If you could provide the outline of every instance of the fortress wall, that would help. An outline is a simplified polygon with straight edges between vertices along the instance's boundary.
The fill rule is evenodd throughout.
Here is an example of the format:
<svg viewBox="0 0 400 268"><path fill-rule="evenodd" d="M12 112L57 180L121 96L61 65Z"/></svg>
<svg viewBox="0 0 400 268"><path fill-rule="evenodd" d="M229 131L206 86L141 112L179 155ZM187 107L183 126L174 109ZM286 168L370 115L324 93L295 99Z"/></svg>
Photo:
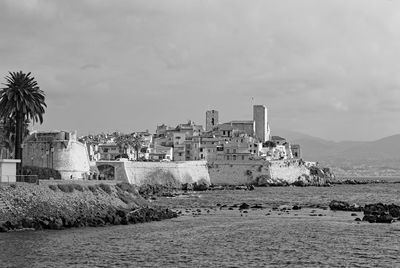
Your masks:
<svg viewBox="0 0 400 268"><path fill-rule="evenodd" d="M69 141L69 144L67 148L61 148L56 150L54 154L53 168L61 172L62 179L70 179L72 175L72 179L82 179L86 175L88 175L90 168L89 163L89 159L85 145L79 142L75 141Z"/></svg>
<svg viewBox="0 0 400 268"><path fill-rule="evenodd" d="M249 184L253 182L257 177L262 175L266 176L270 176L269 166L267 162L263 161L216 161L209 164L209 171L211 183L217 185L238 185Z"/></svg>
<svg viewBox="0 0 400 268"><path fill-rule="evenodd" d="M257 181L257 177L261 176L268 177L272 179L281 179L291 183L295 181L300 176L304 174L309 175L310 173L309 169L303 165L299 165L297 161L272 161L268 162L264 161L252 161L216 161L209 164L209 171L211 182L212 184L221 185L240 185L253 183Z"/></svg>
<svg viewBox="0 0 400 268"><path fill-rule="evenodd" d="M278 161L272 161L271 164L270 168L270 172L271 178L276 179L281 179L285 180L289 183L292 183L297 180L297 178L304 174L306 175L310 175L310 170L304 165L299 165L297 161L292 162Z"/></svg>
<svg viewBox="0 0 400 268"><path fill-rule="evenodd" d="M72 174L73 179L80 179L84 177L84 174L89 172L89 159L85 145L77 141L71 140L66 140L62 141L56 141L51 143L38 141L28 142L25 144L23 152L23 165L28 166L48 167L60 171L62 179L70 179ZM52 153L50 149L50 144L55 149Z"/></svg>
<svg viewBox="0 0 400 268"><path fill-rule="evenodd" d="M210 185L210 178L208 172L206 161L196 161L174 162L146 162L124 161L99 161L95 163L97 166L104 165L111 165L115 167L115 180L119 181L123 181L138 185L149 184L154 184L175 185L185 183L201 182L202 181Z"/></svg>

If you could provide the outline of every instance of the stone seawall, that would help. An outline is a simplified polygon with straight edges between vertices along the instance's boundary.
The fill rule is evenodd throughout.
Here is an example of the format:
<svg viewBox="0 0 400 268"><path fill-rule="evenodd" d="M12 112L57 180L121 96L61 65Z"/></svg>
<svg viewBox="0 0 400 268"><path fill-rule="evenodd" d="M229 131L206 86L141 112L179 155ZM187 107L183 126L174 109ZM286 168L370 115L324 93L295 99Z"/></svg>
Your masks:
<svg viewBox="0 0 400 268"><path fill-rule="evenodd" d="M136 185L153 184L169 184L178 182L182 184L187 183L202 182L210 184L210 178L207 167L206 161L186 161L184 162L125 162L125 168L129 182Z"/></svg>
<svg viewBox="0 0 400 268"><path fill-rule="evenodd" d="M302 165L297 161L293 160L294 161L273 161L269 162L263 161L216 161L208 164L211 182L212 184L221 185L239 185L254 184L256 185L263 184L267 181L291 184L298 180L299 177L310 176L310 171L306 166Z"/></svg>
<svg viewBox="0 0 400 268"><path fill-rule="evenodd" d="M196 161L174 162L145 162L123 161L99 161L95 163L101 171L104 167L108 167L108 170L113 169L114 178L116 181L127 182L140 186L146 184L179 184L199 182L203 182L210 185L210 178L207 167L206 161Z"/></svg>

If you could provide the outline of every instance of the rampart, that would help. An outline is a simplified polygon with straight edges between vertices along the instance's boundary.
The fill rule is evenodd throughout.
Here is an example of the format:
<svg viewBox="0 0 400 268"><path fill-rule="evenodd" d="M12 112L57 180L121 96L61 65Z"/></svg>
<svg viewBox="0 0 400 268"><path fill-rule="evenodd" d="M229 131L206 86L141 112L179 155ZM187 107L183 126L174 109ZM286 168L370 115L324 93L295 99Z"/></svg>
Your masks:
<svg viewBox="0 0 400 268"><path fill-rule="evenodd" d="M107 169L109 173L114 175L107 178L110 179L112 178L118 181L123 181L138 185L149 184L161 184L184 183L204 182L208 184L210 183L210 178L207 167L206 161L196 161L174 162L146 162L124 161L98 161L96 164L100 172Z"/></svg>
<svg viewBox="0 0 400 268"><path fill-rule="evenodd" d="M28 137L24 144L23 157L23 165L28 166L34 166L52 168L59 171L61 173L62 179L83 179L89 172L89 158L86 147L85 145L76 140L76 133L71 133L60 131L62 132L34 133Z"/></svg>
<svg viewBox="0 0 400 268"><path fill-rule="evenodd" d="M285 181L288 183L292 183L298 179L301 175L310 175L310 170L299 162L295 160L291 161L256 161L251 160L247 161L216 161L208 164L211 183L218 185L231 185L256 184L259 178L269 178L273 180L280 180Z"/></svg>

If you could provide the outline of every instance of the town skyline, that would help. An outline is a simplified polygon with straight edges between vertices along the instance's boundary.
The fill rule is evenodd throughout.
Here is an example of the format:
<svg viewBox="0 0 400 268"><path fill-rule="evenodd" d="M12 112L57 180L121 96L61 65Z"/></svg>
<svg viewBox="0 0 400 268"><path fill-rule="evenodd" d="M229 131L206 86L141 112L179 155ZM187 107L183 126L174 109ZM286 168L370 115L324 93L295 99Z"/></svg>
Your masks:
<svg viewBox="0 0 400 268"><path fill-rule="evenodd" d="M318 0L276 2L272 1L255 1L250 3L238 1L121 1L114 3L103 1L80 1L56 2L39 1L1 1L0 6L0 82L4 84L4 77L11 71L31 72L46 95L47 108L43 125L34 125L35 130L77 130L80 135L101 132L153 131L162 123L172 126L191 120L205 127L205 111L214 109L220 112L220 123L235 120L252 120L252 104L262 104L268 107L269 120L273 135L280 135L275 130L286 129L329 140L373 140L400 133L400 77L397 59L400 36L397 30L400 26L400 3L392 1L325 1L321 4Z"/></svg>

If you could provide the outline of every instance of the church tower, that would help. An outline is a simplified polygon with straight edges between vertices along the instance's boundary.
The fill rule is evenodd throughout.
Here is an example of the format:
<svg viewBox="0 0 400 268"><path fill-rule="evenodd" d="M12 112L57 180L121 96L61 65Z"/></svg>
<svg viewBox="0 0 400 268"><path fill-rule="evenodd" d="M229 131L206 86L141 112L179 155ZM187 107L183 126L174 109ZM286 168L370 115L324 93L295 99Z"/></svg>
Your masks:
<svg viewBox="0 0 400 268"><path fill-rule="evenodd" d="M206 130L207 132L213 130L213 128L217 126L219 124L218 117L219 119L218 112L219 111L213 110L208 110L210 111L206 111Z"/></svg>
<svg viewBox="0 0 400 268"><path fill-rule="evenodd" d="M270 138L270 130L268 122L268 114L267 107L264 105L254 105L253 108L253 119L255 123L255 136L262 142L268 141Z"/></svg>

